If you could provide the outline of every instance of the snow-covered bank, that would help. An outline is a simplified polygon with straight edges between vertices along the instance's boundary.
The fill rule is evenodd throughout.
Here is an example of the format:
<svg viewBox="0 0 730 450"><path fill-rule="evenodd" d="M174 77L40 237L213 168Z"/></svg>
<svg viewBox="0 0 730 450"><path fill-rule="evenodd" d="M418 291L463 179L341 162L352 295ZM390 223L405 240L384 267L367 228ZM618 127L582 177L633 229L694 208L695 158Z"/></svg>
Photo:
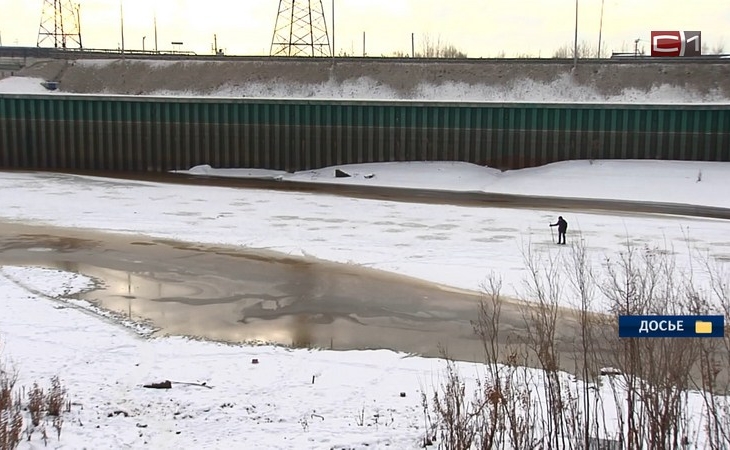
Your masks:
<svg viewBox="0 0 730 450"><path fill-rule="evenodd" d="M58 287L84 287L86 281L73 274L29 268L4 267L0 272L0 309L0 338L4 358L10 359L20 375L18 386L30 387L35 380L42 384L57 374L67 388L73 405L64 422L60 443L55 440L55 431L48 425L52 448L154 448L159 449L194 448L208 449L239 448L283 449L320 448L415 448L422 421L420 408L419 381L431 380L444 364L437 360L410 357L388 351L341 352L297 350L266 346L244 347L194 341L178 338L143 339L125 329L71 307L62 299L76 290ZM144 389L141 385L164 380L205 383L212 388L175 384L171 390ZM21 444L21 449L43 448L39 433ZM41 297L30 290L61 298L60 302ZM365 424L356 423L363 410ZM11 281L7 276L22 280L21 284Z"/></svg>
<svg viewBox="0 0 730 450"><path fill-rule="evenodd" d="M723 207L730 208L730 162L661 161L657 160L587 160L558 162L539 167L501 172L497 169L461 162L402 162L341 165L293 173L247 169L218 169L205 165L178 172L198 175L249 178L272 178L295 181L435 189L454 191L477 191L523 195L628 200L632 201L677 203ZM335 177L335 169L340 169L352 177Z"/></svg>
<svg viewBox="0 0 730 450"><path fill-rule="evenodd" d="M256 61L166 61L122 59L61 61L43 61L18 72L24 76L61 81L60 89L68 93L141 95L150 96L242 98L394 100L482 102L632 103L653 104L702 103L730 103L730 89L721 63L692 66L692 77L687 78L687 67L679 64L582 64L576 74L563 64L553 64L548 60L521 63L516 61L478 61L446 62L413 60L406 63L395 61L339 61L333 66L329 62L308 60L283 62L276 58ZM9 90L0 83L0 93Z"/></svg>
<svg viewBox="0 0 730 450"><path fill-rule="evenodd" d="M63 414L62 430L59 441L48 417L45 421L51 449L107 448L206 449L252 448L261 449L310 449L421 448L421 442L436 417L422 409L422 392L431 403L433 394L444 382L446 362L384 351L317 351L266 346L233 346L175 338L146 339L112 323L102 321L72 306L68 297L89 285L88 280L75 274L35 268L0 267L0 340L3 358L12 361L19 374L17 391L27 390L34 381L45 387L52 376L59 376L71 402L70 411ZM544 380L539 370L516 368L514 373L502 372L516 395L529 399L531 435L538 436L545 416ZM600 393L600 423L595 433L602 437L615 437L617 430L617 410L613 399L624 399L621 382L604 376L592 392ZM687 424L682 426L693 445L704 448L703 398L698 392L689 392L681 407ZM465 381L467 399L487 372L484 365L458 362L454 365ZM582 383L567 374L559 374L567 395L574 397L578 406ZM20 442L20 450L44 448L40 430ZM142 385L172 380L172 389L146 389ZM442 434L430 431L438 446Z"/></svg>
<svg viewBox="0 0 730 450"><path fill-rule="evenodd" d="M46 94L59 91L50 91L44 87L42 83L46 83L45 79L32 77L19 77L15 76L2 79L0 79L0 93L29 94Z"/></svg>

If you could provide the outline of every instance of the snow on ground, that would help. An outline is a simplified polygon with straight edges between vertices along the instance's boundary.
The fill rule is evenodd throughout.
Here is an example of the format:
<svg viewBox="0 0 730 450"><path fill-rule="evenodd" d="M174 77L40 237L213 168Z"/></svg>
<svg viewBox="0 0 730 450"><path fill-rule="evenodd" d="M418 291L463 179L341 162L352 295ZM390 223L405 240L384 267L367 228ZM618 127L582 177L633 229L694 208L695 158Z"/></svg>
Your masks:
<svg viewBox="0 0 730 450"><path fill-rule="evenodd" d="M0 178L0 219L139 234L185 241L242 246L369 267L411 276L454 287L476 290L491 271L504 277L505 294L520 294L525 273L523 256L528 246L542 254L568 255L570 248L553 245L554 229L547 226L561 213L569 223L568 240L584 239L596 267L608 256L614 256L628 245L658 247L677 253L679 268L688 267L688 247L730 262L729 226L727 221L674 216L590 213L581 211L512 209L405 203L302 193L164 184L49 173L1 173ZM638 178L647 184L636 185L639 192L652 192L653 178L635 176L639 171L623 170L624 180L614 175L615 183L636 183ZM550 170L533 169L534 186L545 186L543 194L558 180ZM727 183L713 175L700 182L710 185L715 204L720 203L719 197L726 194ZM585 192L595 191L604 180L588 175L581 183Z"/></svg>
<svg viewBox="0 0 730 450"><path fill-rule="evenodd" d="M280 171L267 171L247 169L215 169L207 165L197 166L181 173L247 178L276 178L282 180L433 189L456 191L474 191L555 197L593 198L692 204L730 208L730 162L665 161L657 160L582 160L558 162L539 167L501 172L497 169L461 162L401 162L342 165L287 174ZM350 178L335 178L335 168L351 174Z"/></svg>
<svg viewBox="0 0 730 450"><path fill-rule="evenodd" d="M90 286L90 280L77 275L39 268L1 267L0 272L0 356L20 372L19 386L27 390L35 381L47 387L52 376L59 375L74 404L65 418L59 442L49 421L50 448L190 448L213 449L242 448L281 449L385 448L416 449L424 432L421 389L430 394L443 381L445 362L386 351L310 351L268 346L234 346L176 338L144 338L134 330L100 318L97 311L69 296ZM627 238L636 244L673 245L680 256L686 252L686 237L696 248L730 259L727 222L683 217L591 214L574 211L542 211L400 203L297 193L152 183L61 174L0 172L0 220L100 229L194 241L249 246L379 268L473 290L491 269L504 275L509 289L517 289L524 274L521 251L528 242L545 254L569 250L552 245L548 224L559 212L571 222L570 238L581 232L597 259L623 248ZM587 194L606 192L608 187L644 180L635 187L642 192L662 192L651 187L663 177L635 175L645 169L628 162L623 171L600 166L604 176L591 173L582 180L574 178L584 172L556 166L531 170L530 180L464 164L432 164L411 172L409 182L419 186L417 171L446 189L452 176L469 185L484 175L495 185L505 182L526 190L542 188L559 192L556 170ZM703 182L711 186L703 201L723 195L722 164L703 167ZM600 389L608 429L603 434L612 434L616 412L609 383L604 380ZM701 398L691 392L686 410L692 430L702 430ZM542 385L540 373L523 368L522 388L539 396ZM457 363L470 388L486 369L479 364ZM363 175L375 173L375 179L398 175L379 166L347 168ZM203 383L212 388L176 383L171 390L144 389L142 384L163 381ZM30 442L23 440L21 449L42 448L40 433L36 432ZM675 178L696 168L672 165ZM702 448L701 438L691 431L690 436Z"/></svg>
<svg viewBox="0 0 730 450"><path fill-rule="evenodd" d="M29 94L47 94L53 92L60 92L58 91L50 91L41 84L47 81L39 78L23 77L9 77L7 78L0 79L0 93Z"/></svg>
<svg viewBox="0 0 730 450"><path fill-rule="evenodd" d="M176 338L145 339L124 328L97 319L74 307L67 297L89 286L89 280L71 273L35 268L1 267L0 272L0 309L0 339L4 360L19 372L18 389L27 392L34 382L47 389L51 377L58 375L73 405L65 415L59 441L50 419L45 419L50 448L66 449L177 448L218 449L241 448L272 449L417 449L425 431L421 392L431 396L445 378L445 361L415 357L388 351L327 351L295 350L269 346L234 346ZM539 405L545 405L540 372L519 368L513 382ZM702 398L691 392L684 412L689 422L688 434L702 449L702 438L695 435L702 427ZM605 402L601 410L607 429L600 434L612 436L616 428L616 409L612 402L611 383L604 377L599 389ZM475 387L475 378L484 376L485 367L477 364L455 363L470 390ZM27 441L24 436L19 448L23 450L45 448L38 430ZM142 385L172 380L172 389L146 389ZM570 382L571 390L577 393L581 382ZM563 382L573 379L564 373Z"/></svg>
<svg viewBox="0 0 730 450"><path fill-rule="evenodd" d="M179 172L195 175L223 177L244 178L271 179L280 179L288 174L288 172L284 171L261 169L215 169L208 165L200 165L194 167L189 170Z"/></svg>
<svg viewBox="0 0 730 450"><path fill-rule="evenodd" d="M665 161L655 160L597 160L595 161L565 161L534 168L505 172L502 180L486 190L493 192L514 193L529 195L547 195L559 197L597 198L663 202L724 207L730 207L730 162Z"/></svg>
<svg viewBox="0 0 730 450"><path fill-rule="evenodd" d="M437 360L410 357L388 351L341 352L296 350L268 346L254 347L233 346L175 338L143 339L120 327L102 321L69 306L63 298L50 301L31 291L68 295L59 285L83 286L85 282L73 274L37 269L4 267L0 273L1 308L0 331L4 358L10 358L20 375L18 386L30 387L35 380L45 386L53 375L58 375L68 390L73 404L71 414L66 417L59 444L49 423L52 448L153 448L157 449L200 448L210 449L239 448L295 449L314 448L415 448L424 418L420 409L419 383L435 378L443 364ZM169 390L144 389L141 385L165 380L204 383L213 388L176 384ZM30 442L23 442L20 449L43 448L38 432ZM359 427L357 420L363 409L365 423ZM374 414L381 414L376 426Z"/></svg>
<svg viewBox="0 0 730 450"><path fill-rule="evenodd" d="M499 181L501 174L499 170L464 162L393 162L391 163L373 163L346 165L299 172L283 176L281 180L370 185L468 191L478 191ZM335 167L353 176L350 178L335 178Z"/></svg>
<svg viewBox="0 0 730 450"><path fill-rule="evenodd" d="M727 104L730 100L720 89L710 89L706 92L657 82L647 89L627 88L616 94L604 94L594 87L576 83L570 74L565 73L548 82L539 81L526 77L512 80L508 83L487 84L446 81L437 85L430 83L420 83L406 94L373 78L365 76L355 78L343 79L333 76L323 82L301 83L244 82L224 84L214 89L156 90L143 94L147 96L246 98L318 99L385 100L397 99L460 102L517 102L663 104L699 103L716 104ZM179 61L129 60L124 62L128 70L130 65L139 66L141 70L148 72L172 66L184 67L210 64L202 61ZM0 92L39 93L44 91L28 90L23 81L6 81L23 77L11 77L4 81L0 80ZM123 62L118 59L79 60L74 63L92 70ZM108 93L103 88L96 93ZM30 79L30 84L36 84L35 79ZM63 90L63 84L58 89Z"/></svg>
<svg viewBox="0 0 730 450"><path fill-rule="evenodd" d="M519 102L590 103L631 103L654 104L700 103L726 103L730 101L721 91L714 89L704 93L668 84L655 83L650 89L625 88L618 94L604 94L593 87L576 83L571 75L566 73L547 83L527 78L514 80L507 85L486 85L459 83L448 81L437 86L422 84L418 86L415 98L426 100Z"/></svg>
<svg viewBox="0 0 730 450"><path fill-rule="evenodd" d="M109 322L121 325L130 329L143 336L151 335L157 330L152 326L137 320L131 320L127 317L99 307L85 300L72 298L73 294L96 288L97 281L83 275L67 273L53 269L35 268L31 271L25 268L1 267L0 273L6 280L23 287L31 293L43 298L51 299L65 297L66 306L78 309L94 315ZM36 278L42 279L45 283L38 284Z"/></svg>

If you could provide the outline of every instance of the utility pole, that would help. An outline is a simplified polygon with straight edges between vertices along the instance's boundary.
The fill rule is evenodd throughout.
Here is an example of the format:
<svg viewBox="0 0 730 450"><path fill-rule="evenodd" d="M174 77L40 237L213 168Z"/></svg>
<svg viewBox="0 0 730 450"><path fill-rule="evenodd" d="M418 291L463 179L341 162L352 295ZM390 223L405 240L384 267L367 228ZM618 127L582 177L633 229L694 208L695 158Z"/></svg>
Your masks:
<svg viewBox="0 0 730 450"><path fill-rule="evenodd" d="M46 40L51 40L55 48L60 48L65 49L75 44L80 49L82 48L80 20L80 6L72 4L72 0L44 0L43 5L39 30L38 34L37 45L39 48Z"/></svg>
<svg viewBox="0 0 730 450"><path fill-rule="evenodd" d="M83 48L82 42L81 39L81 31L80 10L80 4L76 4L75 7L75 15L77 27L78 35L78 42L79 48Z"/></svg>
<svg viewBox="0 0 730 450"><path fill-rule="evenodd" d="M364 30L363 32L363 38L362 45L363 49L362 52L362 56L365 57L366 55L366 35Z"/></svg>
<svg viewBox="0 0 730 450"><path fill-rule="evenodd" d="M412 31L411 36L411 57L414 58L415 58L415 41L414 34Z"/></svg>
<svg viewBox="0 0 730 450"><path fill-rule="evenodd" d="M154 20L154 33L155 49L155 53L158 53L158 47L157 30L157 26L156 15L155 13Z"/></svg>
<svg viewBox="0 0 730 450"><path fill-rule="evenodd" d="M125 50L124 35L124 30L123 9L123 5L121 0L120 1L120 14L121 36L121 47L122 59L124 59Z"/></svg>
<svg viewBox="0 0 730 450"><path fill-rule="evenodd" d="M576 0L575 17L575 23L574 46L574 59L573 70L575 70L577 66L578 52L578 40L577 42L578 34L578 0Z"/></svg>
<svg viewBox="0 0 730 450"><path fill-rule="evenodd" d="M600 16L599 33L598 52L597 57L601 59L601 55L602 33L602 28L604 9L604 4L605 0L601 0L601 12Z"/></svg>
<svg viewBox="0 0 730 450"><path fill-rule="evenodd" d="M299 56L320 57L333 56L334 50L330 45L330 40L326 24L326 19L322 0L280 0L270 50L270 56ZM332 55L327 55L327 51L331 51Z"/></svg>

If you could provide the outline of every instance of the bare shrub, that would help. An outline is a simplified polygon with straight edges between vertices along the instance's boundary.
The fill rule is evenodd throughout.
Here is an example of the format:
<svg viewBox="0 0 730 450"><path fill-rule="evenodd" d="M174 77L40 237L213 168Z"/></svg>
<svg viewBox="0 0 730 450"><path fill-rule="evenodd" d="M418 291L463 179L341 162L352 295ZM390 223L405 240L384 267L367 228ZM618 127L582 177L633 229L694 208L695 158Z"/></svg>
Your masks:
<svg viewBox="0 0 730 450"><path fill-rule="evenodd" d="M471 448L477 431L475 424L475 419L479 414L479 406L472 403L466 396L466 384L459 374L457 367L453 361L447 359L446 380L441 387L441 391L434 392L433 400L435 413L441 419L442 431L441 442L445 450L467 450Z"/></svg>
<svg viewBox="0 0 730 450"><path fill-rule="evenodd" d="M719 54L723 54L725 49L725 43L723 39L721 38L712 48L712 53L717 55Z"/></svg>
<svg viewBox="0 0 730 450"><path fill-rule="evenodd" d="M433 397L434 406L433 410L437 419L437 427L440 432L439 448L451 450L505 448L517 450L533 450L540 441L535 436L539 434L534 406L537 402L531 386L533 381L528 375L530 369L515 366L507 367L501 372L502 382L498 379L494 382L477 378L475 388L472 395L467 391L466 384L453 361L447 359L446 379Z"/></svg>
<svg viewBox="0 0 730 450"><path fill-rule="evenodd" d="M9 450L17 447L21 439L23 423L20 401L14 394L14 388L17 381L17 372L13 370L7 370L4 364L0 361L0 450Z"/></svg>
<svg viewBox="0 0 730 450"><path fill-rule="evenodd" d="M722 314L730 318L730 275L718 261L705 255L699 270L692 261L686 270L679 268L672 248L637 246L628 241L624 251L604 260L602 275L597 277L582 239L577 240L563 256L534 252L529 247L523 254L528 274L524 290L531 303L521 308L525 327L525 344L506 346L500 327L505 305L500 297L501 282L493 273L484 284L478 320L473 323L475 334L481 339L485 355L484 374L477 379L473 395L451 361L447 367L445 381L434 397L436 421L441 434L440 448L518 449L553 448L582 450L595 448L652 449L708 448L712 450L728 450L730 441L730 325L724 339L702 339L618 338L618 315L651 315ZM572 327L577 323L572 349L578 381L561 370L561 359L572 352L556 345L556 328L564 323L557 320L569 319ZM698 395L704 399L703 417L689 416ZM562 308L568 298L573 300L573 310ZM700 278L704 287L709 278L709 289L696 289ZM610 315L595 312L608 307ZM603 374L603 366L615 367ZM606 411L615 406L615 415ZM538 370L528 369L528 365L538 366Z"/></svg>
<svg viewBox="0 0 730 450"><path fill-rule="evenodd" d="M583 40L577 44L578 58L590 58L594 57L599 58L603 56L598 54L599 52L587 41ZM575 58L575 43L566 43L553 52L552 58Z"/></svg>
<svg viewBox="0 0 730 450"><path fill-rule="evenodd" d="M504 300L501 293L502 287L502 279L492 272L482 286L482 296L480 300L478 320L472 323L475 332L482 342L487 365L483 381L478 382L478 389L474 401L480 405L480 415L477 419L477 426L480 431L477 436L477 448L501 448L530 449L536 446L537 421L534 406L536 402L534 394L526 382L530 377L530 371L526 368L528 356L525 345L508 341L504 346L499 343L501 328L502 311Z"/></svg>
<svg viewBox="0 0 730 450"><path fill-rule="evenodd" d="M365 407L363 406L356 416L355 419L357 426L361 426L360 427L364 426L365 422Z"/></svg>
<svg viewBox="0 0 730 450"><path fill-rule="evenodd" d="M67 400L67 394L66 390L62 385L58 376L53 376L51 380L51 387L46 399L47 414L56 417L60 417L65 404Z"/></svg>
<svg viewBox="0 0 730 450"><path fill-rule="evenodd" d="M540 385L544 396L545 408L539 408L545 415L542 447L569 449L575 438L574 432L566 421L566 405L559 372L560 362L560 355L557 350L555 335L560 302L563 295L564 283L562 267L563 262L559 255L549 254L545 255L535 252L529 245L523 254L523 258L528 274L525 283L525 295L533 302L523 307L523 314L526 330L528 346L535 356L542 371L543 381Z"/></svg>
<svg viewBox="0 0 730 450"><path fill-rule="evenodd" d="M21 439L23 422L20 405L19 401L14 403L11 408L0 411L0 450L9 450L17 447Z"/></svg>
<svg viewBox="0 0 730 450"><path fill-rule="evenodd" d="M503 374L504 380L502 387L503 396L500 400L502 409L505 417L504 422L506 430L505 436L500 436L498 448L505 448L505 442L515 450L528 450L537 448L541 438L536 437L542 434L541 428L544 421L538 417L536 395L533 391L533 379L529 376L530 372L524 365L516 366L517 359L512 359L515 363L509 363L507 372Z"/></svg>
<svg viewBox="0 0 730 450"><path fill-rule="evenodd" d="M28 395L28 408L31 418L31 422L34 427L38 427L40 425L45 409L45 395L43 389L39 387L37 383L34 383L33 386Z"/></svg>
<svg viewBox="0 0 730 450"><path fill-rule="evenodd" d="M63 417L59 415L53 418L53 426L57 433L57 439L61 440L60 439L62 429L63 421Z"/></svg>
<svg viewBox="0 0 730 450"><path fill-rule="evenodd" d="M467 54L456 47L453 44L442 42L440 35L434 38L431 34L424 34L421 39L421 50L415 54L415 57L424 58L466 58Z"/></svg>
<svg viewBox="0 0 730 450"><path fill-rule="evenodd" d="M676 449L689 444L689 420L686 416L689 389L692 385L692 372L700 361L701 349L700 343L696 339L614 338L614 366L622 369L624 397L616 399L627 408L620 418L627 432L621 436L626 448ZM612 311L617 314L643 315L658 314L685 314L696 313L699 300L694 289L691 274L682 273L676 266L673 250L654 247L637 248L629 243L626 251L620 253L617 261L607 261L606 265L608 276L602 290L610 301ZM613 335L618 336L618 328Z"/></svg>
<svg viewBox="0 0 730 450"><path fill-rule="evenodd" d="M705 405L704 411L706 423L706 437L708 447L712 450L718 450L730 448L730 382L730 324L727 325L724 339L699 339L700 353L699 358L701 375L700 382L696 386L704 393L703 398ZM709 285L708 292L690 292L695 307L692 314L722 314L730 318L730 273L707 254L698 254L697 259L709 279Z"/></svg>
<svg viewBox="0 0 730 450"><path fill-rule="evenodd" d="M527 272L523 296L529 300L522 308L528 346L537 362L541 377L534 383L542 392L540 403L533 405L539 415L536 425L540 430L540 437L537 445L542 448L581 449L591 448L598 436L605 435L606 428L604 406L595 383L599 372L599 356L606 349L597 344L602 342L608 322L606 317L596 313L598 292L593 267L584 241L579 234L567 253L543 253L535 250L529 244L523 252L523 259ZM561 336L569 350L559 350L556 329L567 324L575 328L575 336ZM560 367L565 356L572 356L576 374L580 379L570 378ZM567 302L572 308L564 307Z"/></svg>
<svg viewBox="0 0 730 450"><path fill-rule="evenodd" d="M576 391L572 393L570 385L565 387L565 394L569 399L568 417L575 435L580 439L581 447L587 449L598 436L605 433L606 427L603 401L597 393L598 386L591 383L598 378L600 367L599 355L603 349L598 343L605 342L605 331L609 322L608 318L595 312L599 309L595 274L585 241L579 233L571 246L567 270L568 285L572 288L574 313L577 317L579 331L573 351L577 372L584 381L575 387Z"/></svg>
<svg viewBox="0 0 730 450"><path fill-rule="evenodd" d="M428 397L426 390L421 387L421 407L423 411L424 417L424 433L423 440L421 443L421 447L426 447L432 445L436 438L435 431L438 426L438 423L434 423L431 419L430 412L430 407Z"/></svg>
<svg viewBox="0 0 730 450"><path fill-rule="evenodd" d="M0 411L4 411L9 409L14 405L13 392L18 376L17 371L11 369L9 370L0 362Z"/></svg>
<svg viewBox="0 0 730 450"><path fill-rule="evenodd" d="M490 448L504 441L505 426L505 394L501 380L500 363L503 357L499 344L500 323L502 304L501 292L502 286L502 279L491 273L482 285L482 296L479 303L479 313L478 320L472 322L473 329L482 342L487 370L483 382L478 382L478 394L482 394L480 414L476 418L478 448Z"/></svg>
<svg viewBox="0 0 730 450"><path fill-rule="evenodd" d="M501 293L502 285L502 280L493 273L491 273L481 287L482 293L479 304L479 313L478 320L471 322L475 333L481 340L485 354L486 361L488 365L487 369L492 377L496 377L497 373L497 368L496 363L500 362L501 353L499 347L499 327L502 305Z"/></svg>
<svg viewBox="0 0 730 450"><path fill-rule="evenodd" d="M447 360L446 379L434 396L434 412L437 428L441 430L440 448L451 449L463 448L533 450L539 441L535 436L539 433L535 406L537 398L532 391L531 369L526 368L527 355L524 347L514 343L503 345L499 343L501 313L503 300L500 296L502 281L492 273L482 287L483 293L480 303L478 319L472 323L475 332L482 341L487 362L485 375L476 379L473 395L466 392L466 384L453 361Z"/></svg>
<svg viewBox="0 0 730 450"><path fill-rule="evenodd" d="M62 410L70 411L70 402L67 397L67 392L57 375L51 379L51 387L47 395L36 381L28 393L27 409L31 423L24 427L23 401L25 394L25 389L21 392L16 392L16 386L18 378L17 371L7 369L4 363L0 360L0 450L9 450L17 447L24 432L29 442L36 431L39 431L44 444L47 445L48 441L47 427L43 420L45 415L53 416L53 425L59 440L63 423Z"/></svg>

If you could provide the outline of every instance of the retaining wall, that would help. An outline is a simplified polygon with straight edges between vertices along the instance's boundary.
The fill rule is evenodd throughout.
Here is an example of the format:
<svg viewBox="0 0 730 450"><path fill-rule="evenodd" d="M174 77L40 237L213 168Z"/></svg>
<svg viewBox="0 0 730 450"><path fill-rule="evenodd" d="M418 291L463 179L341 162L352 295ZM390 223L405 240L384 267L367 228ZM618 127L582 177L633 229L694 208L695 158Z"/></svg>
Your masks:
<svg viewBox="0 0 730 450"><path fill-rule="evenodd" d="M515 169L571 159L652 159L730 161L730 105L697 104L679 105L476 103L321 100L277 100L75 95L26 95L0 94L0 164L3 168L138 171L162 171L186 169L202 163L221 168L240 167L295 171L348 163L433 160L464 161L504 169Z"/></svg>

